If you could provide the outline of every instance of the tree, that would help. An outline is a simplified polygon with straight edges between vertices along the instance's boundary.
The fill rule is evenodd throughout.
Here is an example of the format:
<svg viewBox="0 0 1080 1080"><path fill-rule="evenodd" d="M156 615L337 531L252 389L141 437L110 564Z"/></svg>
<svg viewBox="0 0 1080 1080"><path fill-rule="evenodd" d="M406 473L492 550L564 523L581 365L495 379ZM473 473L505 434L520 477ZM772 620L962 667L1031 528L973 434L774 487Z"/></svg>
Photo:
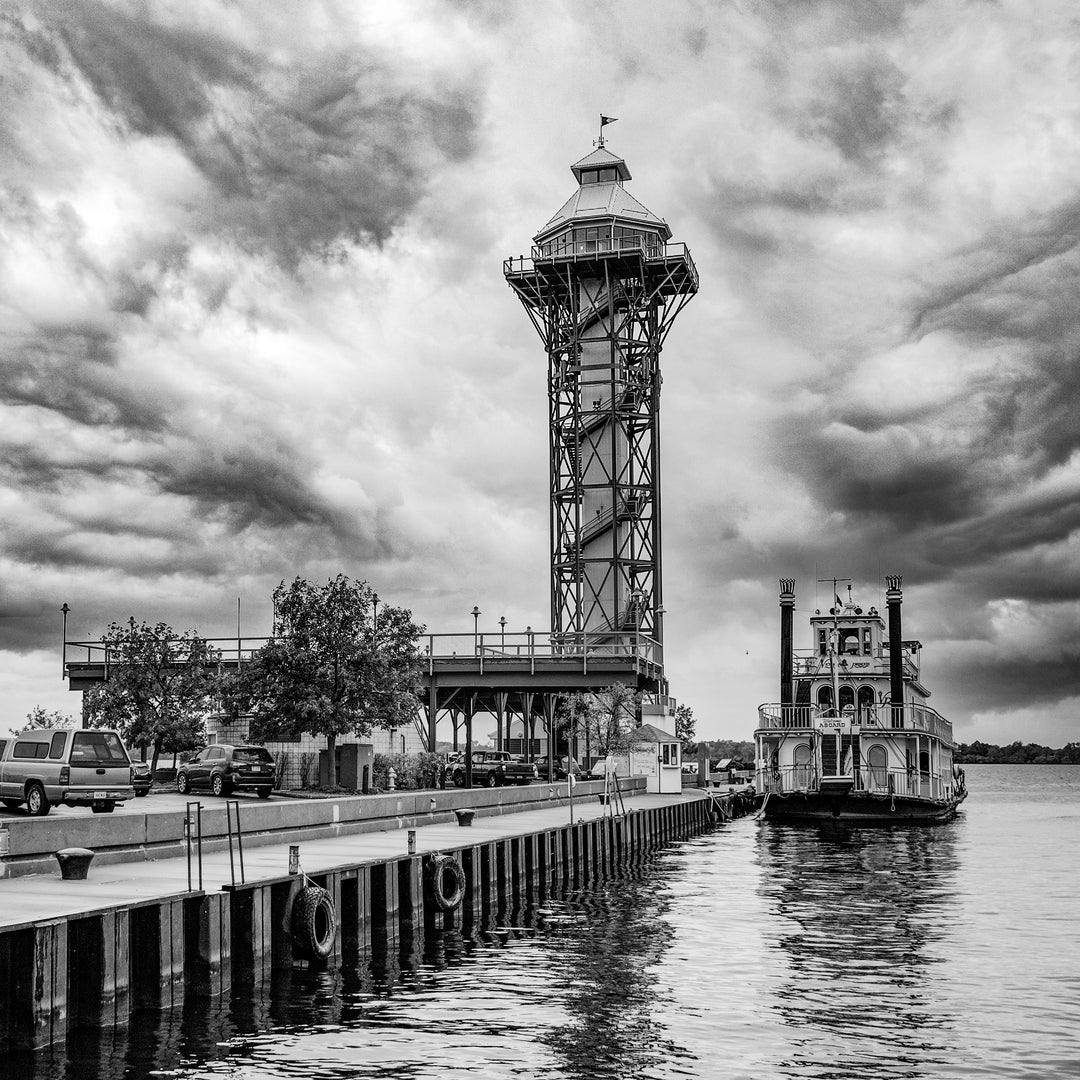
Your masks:
<svg viewBox="0 0 1080 1080"><path fill-rule="evenodd" d="M156 770L161 750L173 752L193 748L202 742L204 721L214 699L219 653L193 630L178 634L167 623L137 624L132 616L126 625L111 623L100 641L106 646L107 679L84 695L84 721L90 726L116 728L129 746L153 747L152 770Z"/></svg>
<svg viewBox="0 0 1080 1080"><path fill-rule="evenodd" d="M236 704L248 701L259 732L315 733L325 736L333 769L337 739L343 735L368 733L373 726L396 727L412 721L417 712L421 673L417 641L424 628L412 622L411 611L386 605L376 610L375 594L366 582L353 582L341 574L319 587L299 577L287 586L283 580L274 591L274 638L253 656L243 675Z"/></svg>
<svg viewBox="0 0 1080 1080"><path fill-rule="evenodd" d="M686 704L677 706L675 714L675 735L685 745L694 741L696 722L693 715L693 709Z"/></svg>
<svg viewBox="0 0 1080 1080"><path fill-rule="evenodd" d="M75 718L69 714L63 713L57 710L50 712L38 704L27 714L26 721L21 728L11 728L11 735L17 735L30 730L48 728L71 728L75 726Z"/></svg>
<svg viewBox="0 0 1080 1080"><path fill-rule="evenodd" d="M633 733L637 730L642 694L623 684L614 684L599 691L573 694L568 698L566 708L572 731L584 733L587 744L587 757L591 751L598 757L606 757L612 754L629 751L635 743Z"/></svg>

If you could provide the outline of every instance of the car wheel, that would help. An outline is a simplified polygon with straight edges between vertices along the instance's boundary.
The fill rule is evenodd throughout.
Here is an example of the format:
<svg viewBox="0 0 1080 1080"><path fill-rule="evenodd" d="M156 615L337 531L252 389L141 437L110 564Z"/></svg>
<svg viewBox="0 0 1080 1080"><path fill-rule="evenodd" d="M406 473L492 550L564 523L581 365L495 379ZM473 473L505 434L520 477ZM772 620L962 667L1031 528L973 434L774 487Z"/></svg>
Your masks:
<svg viewBox="0 0 1080 1080"><path fill-rule="evenodd" d="M257 794L260 799L266 799L270 797L272 790L271 788L264 788L266 787L257 789Z"/></svg>
<svg viewBox="0 0 1080 1080"><path fill-rule="evenodd" d="M111 803L99 806L97 805L92 806L92 812L96 814L101 813L112 813L115 808L115 804Z"/></svg>
<svg viewBox="0 0 1080 1080"><path fill-rule="evenodd" d="M35 782L28 786L26 800L28 813L32 816L46 816L50 809L50 803L41 784Z"/></svg>
<svg viewBox="0 0 1080 1080"><path fill-rule="evenodd" d="M493 788L497 786L498 782L497 776L493 773L489 773L487 779L486 783L489 788Z"/></svg>
<svg viewBox="0 0 1080 1080"><path fill-rule="evenodd" d="M135 791L136 798L143 797L147 796L149 792L148 789L141 789Z"/></svg>
<svg viewBox="0 0 1080 1080"><path fill-rule="evenodd" d="M227 792L226 784L223 775L218 773L213 776L211 784L211 791L216 796L224 796Z"/></svg>
<svg viewBox="0 0 1080 1080"><path fill-rule="evenodd" d="M184 773L178 773L176 780L177 791L182 795L186 795L190 790L190 782L188 776Z"/></svg>
<svg viewBox="0 0 1080 1080"><path fill-rule="evenodd" d="M458 771L453 774L452 781L454 785L459 787L464 786L465 779L464 772Z"/></svg>
<svg viewBox="0 0 1080 1080"><path fill-rule="evenodd" d="M20 800L9 799L0 800L7 809L17 809L21 804Z"/></svg>

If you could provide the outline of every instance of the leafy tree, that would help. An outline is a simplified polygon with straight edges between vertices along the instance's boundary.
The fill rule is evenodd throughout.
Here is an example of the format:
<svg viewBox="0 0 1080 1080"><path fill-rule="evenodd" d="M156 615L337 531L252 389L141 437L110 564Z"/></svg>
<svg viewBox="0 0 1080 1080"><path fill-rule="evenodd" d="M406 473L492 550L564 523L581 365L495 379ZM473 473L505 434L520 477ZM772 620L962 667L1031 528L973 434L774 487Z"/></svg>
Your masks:
<svg viewBox="0 0 1080 1080"><path fill-rule="evenodd" d="M75 726L75 720L73 716L56 710L51 712L38 705L27 714L26 721L21 728L11 728L11 735L17 735L30 730L48 728L70 728Z"/></svg>
<svg viewBox="0 0 1080 1080"><path fill-rule="evenodd" d="M605 757L612 754L629 751L635 743L634 733L638 727L642 694L623 684L614 684L597 692L571 694L567 700L566 709L572 731L584 733L587 745L586 756Z"/></svg>
<svg viewBox="0 0 1080 1080"><path fill-rule="evenodd" d="M367 582L353 582L341 574L320 587L298 577L288 586L283 580L274 591L274 638L253 656L233 690L232 706L249 705L259 734L311 732L325 736L332 763L339 736L368 733L373 726L397 727L413 721L417 712L421 673L417 641L424 628L414 623L410 611L385 604L375 615L374 594Z"/></svg>
<svg viewBox="0 0 1080 1080"><path fill-rule="evenodd" d="M693 741L695 733L696 723L693 714L693 709L686 704L677 706L675 714L675 735L685 746Z"/></svg>
<svg viewBox="0 0 1080 1080"><path fill-rule="evenodd" d="M84 695L84 720L90 726L116 728L129 746L153 748L152 769L156 770L160 751L182 751L199 745L203 738L204 720L213 702L219 653L192 630L177 634L167 623L137 624L133 617L124 625L111 623L101 640L107 649L108 679Z"/></svg>

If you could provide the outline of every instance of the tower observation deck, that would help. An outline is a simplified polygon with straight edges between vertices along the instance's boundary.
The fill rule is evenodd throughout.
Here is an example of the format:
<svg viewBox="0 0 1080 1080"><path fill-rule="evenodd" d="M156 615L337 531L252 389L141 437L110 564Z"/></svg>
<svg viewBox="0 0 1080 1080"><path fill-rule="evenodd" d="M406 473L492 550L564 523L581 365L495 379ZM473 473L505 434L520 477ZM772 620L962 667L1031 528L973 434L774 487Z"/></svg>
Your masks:
<svg viewBox="0 0 1080 1080"><path fill-rule="evenodd" d="M656 662L662 666L663 610L661 558L660 428L661 348L675 318L698 289L698 274L685 244L671 244L671 229L625 190L631 176L625 161L602 145L570 167L579 187L534 238L531 255L506 259L504 273L542 339L548 358L552 642L569 653L606 642L616 651L649 642Z"/></svg>

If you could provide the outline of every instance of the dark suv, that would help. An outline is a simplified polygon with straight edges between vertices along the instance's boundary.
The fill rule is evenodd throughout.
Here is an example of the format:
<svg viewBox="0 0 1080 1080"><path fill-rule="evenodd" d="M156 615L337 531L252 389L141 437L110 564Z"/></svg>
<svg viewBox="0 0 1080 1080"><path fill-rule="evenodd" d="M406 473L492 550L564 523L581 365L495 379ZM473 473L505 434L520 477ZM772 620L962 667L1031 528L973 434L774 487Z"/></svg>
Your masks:
<svg viewBox="0 0 1080 1080"><path fill-rule="evenodd" d="M183 795L198 787L209 788L214 795L227 795L238 789L254 789L260 798L269 798L275 780L275 762L266 747L250 745L213 744L203 749L191 760L180 765L176 777L177 791Z"/></svg>

